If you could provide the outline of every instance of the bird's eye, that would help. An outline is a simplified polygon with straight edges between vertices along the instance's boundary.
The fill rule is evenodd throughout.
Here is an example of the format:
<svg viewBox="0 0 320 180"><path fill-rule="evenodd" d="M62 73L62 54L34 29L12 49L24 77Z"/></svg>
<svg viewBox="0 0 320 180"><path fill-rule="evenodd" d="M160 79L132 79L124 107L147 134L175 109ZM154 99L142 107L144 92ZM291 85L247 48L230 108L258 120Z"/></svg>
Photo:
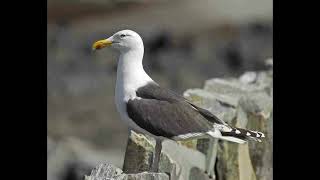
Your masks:
<svg viewBox="0 0 320 180"><path fill-rule="evenodd" d="M125 34L121 34L120 37L122 38L126 36Z"/></svg>

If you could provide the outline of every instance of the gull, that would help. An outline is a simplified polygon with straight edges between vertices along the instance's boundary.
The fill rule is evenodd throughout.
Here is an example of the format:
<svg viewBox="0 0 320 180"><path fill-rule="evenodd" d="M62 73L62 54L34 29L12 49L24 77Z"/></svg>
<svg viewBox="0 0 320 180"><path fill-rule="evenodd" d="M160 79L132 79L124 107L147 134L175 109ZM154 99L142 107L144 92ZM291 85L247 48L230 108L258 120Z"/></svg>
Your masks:
<svg viewBox="0 0 320 180"><path fill-rule="evenodd" d="M115 104L120 115L120 119L128 125L129 129L141 133L146 134L152 137L156 140L155 151L151 168L151 172L158 172L160 156L162 147L162 141L166 139L177 141L203 137L216 138L241 144L247 142L247 140L253 140L261 142L261 138L265 137L262 132L254 131L241 128L232 127L216 116L207 110L200 107L192 103L182 96L168 89L162 87L151 78L145 71L142 63L144 52L144 46L143 41L139 34L131 30L123 30L116 33L109 38L97 41L92 46L93 50L103 49L110 46L120 53L118 60L117 73L115 92Z"/></svg>

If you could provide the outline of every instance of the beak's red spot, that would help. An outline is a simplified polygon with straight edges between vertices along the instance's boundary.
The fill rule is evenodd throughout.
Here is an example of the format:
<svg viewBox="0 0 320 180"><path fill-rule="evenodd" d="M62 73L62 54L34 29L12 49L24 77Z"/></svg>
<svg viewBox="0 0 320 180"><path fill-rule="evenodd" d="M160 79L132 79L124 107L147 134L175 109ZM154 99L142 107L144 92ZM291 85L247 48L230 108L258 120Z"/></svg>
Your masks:
<svg viewBox="0 0 320 180"><path fill-rule="evenodd" d="M101 49L102 47L99 43L95 48L97 49Z"/></svg>

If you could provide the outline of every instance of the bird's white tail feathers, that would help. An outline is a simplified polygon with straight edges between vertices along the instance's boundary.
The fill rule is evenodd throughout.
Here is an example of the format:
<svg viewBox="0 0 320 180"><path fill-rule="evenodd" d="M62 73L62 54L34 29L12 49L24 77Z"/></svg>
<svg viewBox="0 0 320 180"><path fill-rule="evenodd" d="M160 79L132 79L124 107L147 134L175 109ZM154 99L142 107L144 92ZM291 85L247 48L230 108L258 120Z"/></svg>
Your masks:
<svg viewBox="0 0 320 180"><path fill-rule="evenodd" d="M266 136L261 132L255 131L239 128L233 128L226 124L215 124L213 130L207 132L207 133L209 136L223 140L229 141L242 144L246 142L248 140L252 140L256 141L261 142L261 138L263 138Z"/></svg>

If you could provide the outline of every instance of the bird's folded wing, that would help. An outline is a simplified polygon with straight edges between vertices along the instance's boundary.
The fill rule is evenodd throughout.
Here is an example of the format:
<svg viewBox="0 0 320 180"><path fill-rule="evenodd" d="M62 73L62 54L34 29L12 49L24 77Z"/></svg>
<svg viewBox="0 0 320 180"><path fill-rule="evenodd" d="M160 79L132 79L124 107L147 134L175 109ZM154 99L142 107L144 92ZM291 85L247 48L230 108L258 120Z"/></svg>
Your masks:
<svg viewBox="0 0 320 180"><path fill-rule="evenodd" d="M191 107L191 106L202 115L209 121L212 123L215 123L222 124L226 125L226 123L213 114L207 110L199 107L196 105L192 103L182 96L168 89L160 87L160 86L154 83L149 83L149 84L145 86L138 89L137 94L139 97L147 99L155 99L172 103L183 103Z"/></svg>
<svg viewBox="0 0 320 180"><path fill-rule="evenodd" d="M206 132L210 129L212 129L212 125L197 111L188 104L177 101L175 102L163 101L165 100L150 99L136 98L128 101L127 106L127 111L129 116L137 125L146 130L152 134L157 136L161 136L169 138L185 134L194 133L199 133Z"/></svg>

